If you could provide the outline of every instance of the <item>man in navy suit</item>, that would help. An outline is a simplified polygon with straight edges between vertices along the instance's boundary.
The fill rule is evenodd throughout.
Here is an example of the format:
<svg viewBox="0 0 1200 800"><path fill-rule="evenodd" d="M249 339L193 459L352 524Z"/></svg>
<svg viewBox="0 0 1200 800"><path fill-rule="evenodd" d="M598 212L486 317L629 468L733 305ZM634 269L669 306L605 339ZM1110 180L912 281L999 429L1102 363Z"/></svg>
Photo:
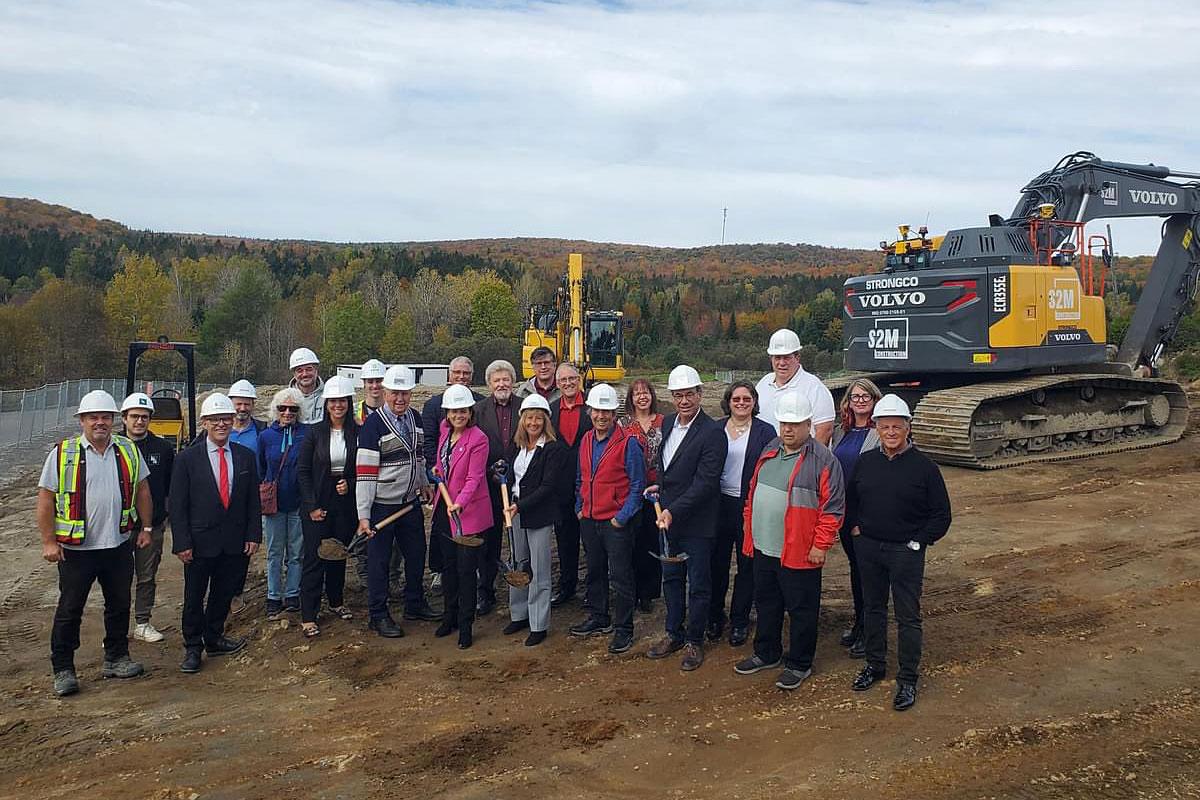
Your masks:
<svg viewBox="0 0 1200 800"><path fill-rule="evenodd" d="M669 374L668 387L677 412L665 418L662 429L663 442L658 457L657 470L660 483L646 491L657 490L663 512L657 524L666 531L672 554L686 553L688 557L683 563L663 563L663 592L666 602L666 636L650 648L647 654L650 658L663 658L680 649L686 649L680 668L689 672L704 663L703 647L711 597L711 556L719 513L720 479L727 453L727 440L721 426L701 410L702 383L696 369L680 364Z"/></svg>
<svg viewBox="0 0 1200 800"><path fill-rule="evenodd" d="M207 434L176 458L169 497L169 512L174 552L184 564L184 600L182 616L182 630L186 652L180 667L184 673L195 673L201 669L201 648L211 657L236 653L246 642L224 636L224 629L231 603L247 568L249 557L257 551L262 538L256 457L249 449L230 441L235 409L229 397L216 392L204 400L199 419Z"/></svg>

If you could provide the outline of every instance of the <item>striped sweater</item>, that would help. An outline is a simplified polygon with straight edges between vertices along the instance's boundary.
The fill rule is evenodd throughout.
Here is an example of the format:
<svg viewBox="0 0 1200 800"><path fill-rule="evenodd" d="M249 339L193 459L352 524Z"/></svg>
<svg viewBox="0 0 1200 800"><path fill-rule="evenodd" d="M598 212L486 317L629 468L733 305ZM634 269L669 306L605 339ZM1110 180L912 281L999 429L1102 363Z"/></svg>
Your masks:
<svg viewBox="0 0 1200 800"><path fill-rule="evenodd" d="M359 519L370 518L372 504L401 505L418 499L420 490L428 485L422 447L424 435L419 415L411 408L398 418L385 406L368 415L359 430L356 463L356 501Z"/></svg>

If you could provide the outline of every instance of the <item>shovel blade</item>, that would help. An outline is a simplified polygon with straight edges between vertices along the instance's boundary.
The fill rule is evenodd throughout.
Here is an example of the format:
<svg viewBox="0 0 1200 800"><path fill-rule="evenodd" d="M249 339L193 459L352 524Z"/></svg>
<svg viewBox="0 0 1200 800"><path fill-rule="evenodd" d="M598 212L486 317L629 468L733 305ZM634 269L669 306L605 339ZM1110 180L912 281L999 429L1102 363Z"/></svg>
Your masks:
<svg viewBox="0 0 1200 800"><path fill-rule="evenodd" d="M331 561L344 561L348 559L350 553L345 544L336 539L331 538L321 539L318 548L318 555L320 559Z"/></svg>

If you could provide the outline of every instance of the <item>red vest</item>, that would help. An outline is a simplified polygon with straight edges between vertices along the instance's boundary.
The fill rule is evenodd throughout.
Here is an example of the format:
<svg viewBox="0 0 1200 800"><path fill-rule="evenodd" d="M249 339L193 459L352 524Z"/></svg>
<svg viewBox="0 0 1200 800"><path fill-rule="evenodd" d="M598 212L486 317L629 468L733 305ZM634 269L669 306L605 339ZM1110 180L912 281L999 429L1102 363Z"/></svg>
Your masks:
<svg viewBox="0 0 1200 800"><path fill-rule="evenodd" d="M618 426L614 425L595 473L592 469L592 456L595 439L595 431L589 431L582 440L579 452L579 464L581 480L582 513L585 518L604 521L614 518L624 504L629 494L630 482L625 466L625 454L629 436Z"/></svg>

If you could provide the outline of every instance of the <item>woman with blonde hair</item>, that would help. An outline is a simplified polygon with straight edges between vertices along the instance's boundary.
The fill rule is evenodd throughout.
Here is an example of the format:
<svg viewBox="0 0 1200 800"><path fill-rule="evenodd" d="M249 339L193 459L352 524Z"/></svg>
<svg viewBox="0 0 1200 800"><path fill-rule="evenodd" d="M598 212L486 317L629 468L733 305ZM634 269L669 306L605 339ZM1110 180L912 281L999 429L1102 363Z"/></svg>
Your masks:
<svg viewBox="0 0 1200 800"><path fill-rule="evenodd" d="M518 450L509 470L511 502L505 511L512 519L513 534L511 560L518 569L527 568L532 578L527 586L509 586L510 621L502 633L510 636L528 628L525 646L536 646L546 639L551 605L551 539L563 506L562 493L568 489L563 478L568 475L568 448L559 441L551 421L549 402L537 393L523 399L514 437ZM568 490L574 495L573 484Z"/></svg>
<svg viewBox="0 0 1200 800"><path fill-rule="evenodd" d="M838 420L833 433L831 448L841 464L845 484L849 485L860 454L879 447L880 441L871 416L876 403L883 394L870 379L860 378L850 383L840 399ZM860 576L854 549L854 538L849 531L853 525L844 521L857 518L856 510L848 506L851 498L847 496L847 506L840 534L840 540L849 562L851 587L854 606L854 625L842 634L841 644L850 648L849 652L852 658L865 658L865 645L862 634L863 599Z"/></svg>
<svg viewBox="0 0 1200 800"><path fill-rule="evenodd" d="M300 515L300 492L298 480L298 461L300 448L308 429L298 421L304 398L297 388L287 387L274 394L269 411L271 423L258 434L258 469L261 482L272 485L276 509L268 514L269 506L263 509L263 525L267 554L267 592L266 613L269 619L277 619L283 611L300 613L303 537Z"/></svg>

